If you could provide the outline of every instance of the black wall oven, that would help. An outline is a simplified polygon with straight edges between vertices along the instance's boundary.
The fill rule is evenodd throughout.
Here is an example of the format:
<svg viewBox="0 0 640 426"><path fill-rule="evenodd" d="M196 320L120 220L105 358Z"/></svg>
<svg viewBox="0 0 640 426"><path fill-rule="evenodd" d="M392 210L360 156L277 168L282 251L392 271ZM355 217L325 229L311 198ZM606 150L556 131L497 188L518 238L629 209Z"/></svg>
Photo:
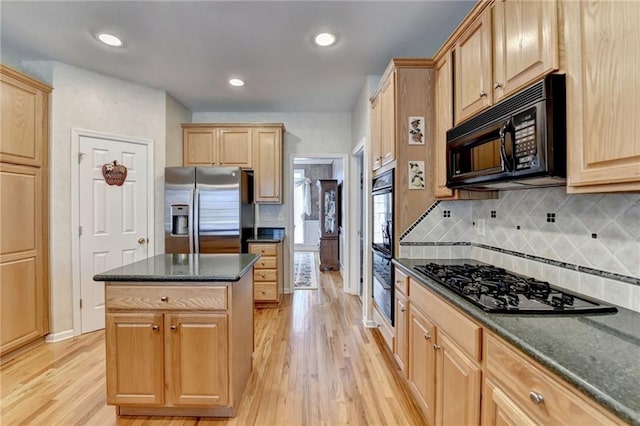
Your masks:
<svg viewBox="0 0 640 426"><path fill-rule="evenodd" d="M372 252L373 286L372 296L376 305L393 326L394 289L393 282L393 269L391 261L393 257L393 223L394 215L393 210L394 198L393 184L394 180L393 169L373 179L372 189Z"/></svg>

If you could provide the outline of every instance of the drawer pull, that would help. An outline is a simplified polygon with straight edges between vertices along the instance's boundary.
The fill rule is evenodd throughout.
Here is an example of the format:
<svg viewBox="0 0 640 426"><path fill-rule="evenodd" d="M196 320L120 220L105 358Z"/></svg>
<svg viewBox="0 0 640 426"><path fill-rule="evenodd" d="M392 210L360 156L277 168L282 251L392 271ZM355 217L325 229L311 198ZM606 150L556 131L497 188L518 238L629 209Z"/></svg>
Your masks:
<svg viewBox="0 0 640 426"><path fill-rule="evenodd" d="M173 326L170 326L170 329L175 331L177 328L175 325L171 325Z"/></svg>
<svg viewBox="0 0 640 426"><path fill-rule="evenodd" d="M167 296L163 296L159 299L163 302L167 302L168 301L168 297Z"/></svg>
<svg viewBox="0 0 640 426"><path fill-rule="evenodd" d="M266 295L265 291L261 291L262 295Z"/></svg>
<svg viewBox="0 0 640 426"><path fill-rule="evenodd" d="M532 390L529 394L530 400L531 400L533 404L538 405L542 404L544 402L544 398L540 393L533 391Z"/></svg>
<svg viewBox="0 0 640 426"><path fill-rule="evenodd" d="M265 249L261 249L261 252L264 253L265 251Z"/></svg>
<svg viewBox="0 0 640 426"><path fill-rule="evenodd" d="M436 344L433 345L434 350L436 350L436 351L441 349L441 346L440 346Z"/></svg>
<svg viewBox="0 0 640 426"><path fill-rule="evenodd" d="M431 335L428 333L424 335L425 340L429 340L431 339Z"/></svg>
<svg viewBox="0 0 640 426"><path fill-rule="evenodd" d="M152 328L153 331L157 331L159 330L159 326L154 324L153 324L151 328Z"/></svg>
<svg viewBox="0 0 640 426"><path fill-rule="evenodd" d="M406 312L406 307L402 306L400 310L402 311L400 312Z"/></svg>

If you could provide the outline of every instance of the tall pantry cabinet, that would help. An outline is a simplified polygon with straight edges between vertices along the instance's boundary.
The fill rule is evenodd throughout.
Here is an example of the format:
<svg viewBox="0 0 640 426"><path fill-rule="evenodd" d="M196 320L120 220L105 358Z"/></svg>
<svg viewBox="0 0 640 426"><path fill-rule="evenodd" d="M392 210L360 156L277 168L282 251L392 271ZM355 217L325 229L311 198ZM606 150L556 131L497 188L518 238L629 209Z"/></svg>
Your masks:
<svg viewBox="0 0 640 426"><path fill-rule="evenodd" d="M0 65L1 134L0 143L0 294L0 356L39 339L49 332L49 273L48 234L48 107L51 88L10 68Z"/></svg>

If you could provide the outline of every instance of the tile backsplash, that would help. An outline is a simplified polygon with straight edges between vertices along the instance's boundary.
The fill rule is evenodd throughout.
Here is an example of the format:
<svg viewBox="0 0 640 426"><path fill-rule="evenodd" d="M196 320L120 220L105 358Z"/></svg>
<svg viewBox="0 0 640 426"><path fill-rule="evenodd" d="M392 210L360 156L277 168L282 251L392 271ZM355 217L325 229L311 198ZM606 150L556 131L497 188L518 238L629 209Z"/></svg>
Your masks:
<svg viewBox="0 0 640 426"><path fill-rule="evenodd" d="M568 195L563 187L500 192L500 199L465 201L439 201L430 206L430 212L420 218L400 239L400 256L412 258L427 257L467 257L496 264L516 272L524 273L585 294L640 311L640 194L618 194Z"/></svg>

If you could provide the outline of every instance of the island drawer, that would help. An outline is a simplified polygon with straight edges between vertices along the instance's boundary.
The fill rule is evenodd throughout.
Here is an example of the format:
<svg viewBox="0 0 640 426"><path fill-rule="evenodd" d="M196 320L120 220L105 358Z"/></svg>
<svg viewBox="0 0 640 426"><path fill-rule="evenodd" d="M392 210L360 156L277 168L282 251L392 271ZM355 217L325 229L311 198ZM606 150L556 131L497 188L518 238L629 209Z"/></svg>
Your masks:
<svg viewBox="0 0 640 426"><path fill-rule="evenodd" d="M252 243L249 248L249 252L255 254L259 254L265 256L276 256L277 252L277 248L276 244L258 244Z"/></svg>
<svg viewBox="0 0 640 426"><path fill-rule="evenodd" d="M277 267L277 259L274 257L266 257L262 256L256 263L254 267L256 269L274 269L274 271Z"/></svg>
<svg viewBox="0 0 640 426"><path fill-rule="evenodd" d="M543 424L566 424L569 418L572 424L620 424L570 387L554 377L536 363L501 341L492 335L486 334L485 347L485 359L487 376L496 381L507 396L529 415Z"/></svg>
<svg viewBox="0 0 640 426"><path fill-rule="evenodd" d="M182 287L164 286L144 286L106 285L106 310L118 309L139 310L157 309L166 310L221 310L227 309L227 287L187 286Z"/></svg>
<svg viewBox="0 0 640 426"><path fill-rule="evenodd" d="M254 284L254 300L259 301L272 301L277 300L277 282L260 282Z"/></svg>
<svg viewBox="0 0 640 426"><path fill-rule="evenodd" d="M274 268L273 270L254 270L254 281L277 281L277 272Z"/></svg>

